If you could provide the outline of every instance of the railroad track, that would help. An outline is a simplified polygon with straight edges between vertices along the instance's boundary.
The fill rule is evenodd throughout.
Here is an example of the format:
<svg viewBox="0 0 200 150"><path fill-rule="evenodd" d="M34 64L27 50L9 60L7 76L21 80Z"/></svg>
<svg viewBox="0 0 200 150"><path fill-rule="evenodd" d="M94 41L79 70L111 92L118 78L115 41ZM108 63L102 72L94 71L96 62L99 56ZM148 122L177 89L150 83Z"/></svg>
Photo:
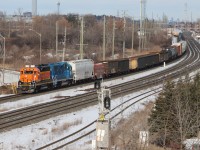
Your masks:
<svg viewBox="0 0 200 150"><path fill-rule="evenodd" d="M37 148L36 150L51 149L61 149L63 147L75 142L92 133L95 132L95 127L92 127L96 121L97 120L95 120L90 123L86 125L86 126L75 132L62 138L58 140L48 144L42 147ZM112 112L122 106L120 105L125 105L127 103L133 101L132 103L131 104L127 106L122 109L120 108L120 111L118 112L109 119L112 121L114 119L120 114L124 111L126 110L133 105L137 103L150 96L157 94L161 91L162 91L161 88L156 88L158 89L154 89L154 91L149 91L142 93L141 94L128 99L129 100L124 101L123 103L118 105L114 107L111 111ZM90 129L89 131L85 130L89 128L89 127L94 129ZM78 134L80 135L80 133L84 133L79 136L75 136ZM69 140L69 138L73 138L73 140ZM137 97L138 100L135 100ZM65 143L66 144L61 144L61 143Z"/></svg>
<svg viewBox="0 0 200 150"><path fill-rule="evenodd" d="M77 141L95 132L95 127L91 127L97 121L93 121L84 127L73 133L62 138L58 140L41 147L37 148L37 150L46 149L50 149L48 148L55 150L60 149ZM117 113L113 116L112 115L111 120L115 118L117 116L122 112L124 111L133 105L137 103L147 97L158 93L163 90L160 88L156 88L158 89L154 89L154 91L149 91L141 94L135 97L131 98L119 105L112 109L111 112L113 111L122 105L123 105L128 102L136 98L143 96L143 97L129 105L122 110ZM196 64L197 63L188 65L191 67L194 65L195 67L193 68L195 68L200 64L199 62ZM196 49L200 50L200 46L198 45L196 45ZM90 128L89 132L88 130L85 130L89 128L90 126ZM199 58L199 57L200 56L196 57ZM190 46L191 48L191 45Z"/></svg>
<svg viewBox="0 0 200 150"><path fill-rule="evenodd" d="M0 114L0 132L1 132L14 128L19 127L30 124L55 116L82 108L90 105L97 104L97 95L95 89L94 91L81 95L60 100L32 106L12 111L5 113ZM147 77L145 77L132 81L118 85L110 87L112 92L112 97L115 97L122 96L122 94L126 94L142 89L148 85L148 87L160 84L160 81L162 81L168 78L174 78L184 74L187 69L189 72L193 69L195 70L198 66L199 55L198 48L195 48L194 51L190 51L186 54L186 58L184 62L173 67L165 70L161 72L150 75ZM190 47L194 47L193 43L191 41ZM189 66L187 65L190 64L190 67L186 67ZM168 73L171 72L170 74Z"/></svg>
<svg viewBox="0 0 200 150"><path fill-rule="evenodd" d="M36 150L43 150L48 149L57 150L76 142L89 135L95 132L96 132L96 128L94 126L96 122L96 120L93 121L80 129L79 130L64 137L60 139L50 143L44 146L36 148ZM113 108L111 111L112 112L115 110L120 108L120 111L115 114L112 116L110 118L111 121L121 114L123 112L132 106L150 96L160 93L162 90L162 88L160 87L157 88L152 91L149 91L142 93L141 94L128 99L129 100L127 100ZM123 105L131 101L132 101L133 101L132 103L128 105L122 109L121 110L121 105ZM88 130L86 129L91 128ZM137 100L134 99L136 99L137 97ZM136 100L134 101L132 100Z"/></svg>
<svg viewBox="0 0 200 150"><path fill-rule="evenodd" d="M97 104L97 95L95 89L94 91L84 94L68 98L65 98L61 100L49 102L48 103L40 104L24 108L0 114L0 132L1 132L14 128L19 127L30 124L55 116L65 113L66 113L91 105ZM171 68L165 70L161 72L152 74L146 77L143 77L137 80L130 81L119 85L117 85L110 87L112 92L112 97L114 98L115 97L122 96L122 94L127 94L131 92L143 89L148 86L148 87L157 85L161 83L165 80L170 78L174 78L184 74L185 73L187 73L185 67L187 67L188 71L189 73L192 69L196 69L197 66L198 68L199 61L198 63L199 57L198 48L194 48L196 49L194 51L190 51L186 54L186 58L184 62L177 65ZM190 42L190 47L194 47L193 42ZM189 65L188 64L192 66L188 67L187 66Z"/></svg>

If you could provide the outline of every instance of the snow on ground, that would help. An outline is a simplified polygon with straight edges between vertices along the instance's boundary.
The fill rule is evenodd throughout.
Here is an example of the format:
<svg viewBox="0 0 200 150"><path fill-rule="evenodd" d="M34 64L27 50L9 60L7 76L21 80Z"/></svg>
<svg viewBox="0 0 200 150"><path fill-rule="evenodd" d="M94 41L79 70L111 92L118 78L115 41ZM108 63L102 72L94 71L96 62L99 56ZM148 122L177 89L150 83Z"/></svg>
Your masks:
<svg viewBox="0 0 200 150"><path fill-rule="evenodd" d="M61 99L62 96L73 96L81 94L88 92L88 89L92 89L94 86L95 85L91 84L87 86L81 86L71 89L67 89L60 92L55 92L50 94L46 94L41 96L36 96L33 98L28 98L24 99L14 102L5 103L1 105L0 109L0 113L2 113L8 111L25 107L32 105L53 101ZM108 87L112 86L126 82L140 78L157 72L162 71L175 65L178 63L179 63L185 59L185 57L184 57L177 62L169 65L166 65L166 67L158 67L148 71L144 72L137 73L131 76L125 77L110 81L103 82L102 86L106 86ZM56 97L60 97L61 98L56 98Z"/></svg>
<svg viewBox="0 0 200 150"><path fill-rule="evenodd" d="M80 129L85 126L94 121L98 118L98 106L96 105L97 106L92 106L82 110L64 115L63 115L42 121L38 123L27 126L9 131L0 134L0 144L2 141L4 149L15 149L18 147L23 147L26 149L34 149L44 145L52 141L54 141L63 137ZM143 108L144 104L155 99L155 95L150 97L146 98L139 103L131 107L127 110L123 112L123 117L128 117L131 113L141 109ZM138 95L142 92L149 91L147 90L155 91L151 89L150 89L138 92L122 97L116 99L112 101L112 108L129 99ZM140 98L138 97L127 103L123 105L124 108ZM111 116L115 114L121 110L122 109L116 109L115 111L111 113ZM121 118L120 116L113 120L114 123L118 123L116 122ZM95 124L94 124L87 130L95 129ZM71 124L73 125L68 127L70 128L65 128L65 126ZM91 140L92 136L89 136L87 140ZM74 122L78 122L76 123L74 125Z"/></svg>
<svg viewBox="0 0 200 150"><path fill-rule="evenodd" d="M94 121L98 118L98 106L96 105L75 112L59 116L39 122L39 123L34 124L2 133L0 133L0 149L2 144L3 149L17 149L20 147L26 149L34 149L47 144L63 137L80 129L85 126ZM54 96L71 96L81 94L85 89L93 87L93 85L88 85L90 86L76 88L69 90L64 91L51 94L47 94L44 96L38 96L36 99L35 97L31 99L22 100L18 102L5 104L0 106L4 108L13 109L23 107L36 103L50 101L55 100ZM127 117L134 112L140 110L144 108L144 104L155 99L156 95L149 97L144 99L135 105L130 107L111 122L113 122L112 127L116 124L122 116ZM125 77L122 79L118 79L114 81L104 82L103 85L105 86L109 86L118 84L122 82L126 82L130 80L136 79L165 69L176 64L170 64L166 68L160 67L144 73L139 73L129 77ZM111 103L112 108L129 99L147 91L154 91L156 90L152 88L137 92L112 100L112 105ZM84 143L88 141L95 138L95 134L91 134L93 135L88 136L80 141L67 148L72 149L91 149L91 145ZM140 98L136 98L123 105L124 108ZM111 116L115 114L121 110L123 106L120 106L120 109L116 109L115 111L111 113ZM91 127L87 129L88 131L96 128L94 123ZM37 98L39 101L35 102ZM141 95L145 97L145 94ZM25 104L22 106L23 103L27 103Z"/></svg>

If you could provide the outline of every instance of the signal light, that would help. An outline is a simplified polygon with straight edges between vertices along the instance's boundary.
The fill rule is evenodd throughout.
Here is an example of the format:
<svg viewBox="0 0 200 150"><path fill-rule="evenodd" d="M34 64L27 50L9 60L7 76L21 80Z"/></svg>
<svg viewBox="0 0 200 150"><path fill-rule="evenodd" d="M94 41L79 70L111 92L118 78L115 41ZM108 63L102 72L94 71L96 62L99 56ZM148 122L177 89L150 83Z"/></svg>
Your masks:
<svg viewBox="0 0 200 150"><path fill-rule="evenodd" d="M110 109L111 105L110 101L111 101L110 97L106 96L104 99L104 108L111 110Z"/></svg>

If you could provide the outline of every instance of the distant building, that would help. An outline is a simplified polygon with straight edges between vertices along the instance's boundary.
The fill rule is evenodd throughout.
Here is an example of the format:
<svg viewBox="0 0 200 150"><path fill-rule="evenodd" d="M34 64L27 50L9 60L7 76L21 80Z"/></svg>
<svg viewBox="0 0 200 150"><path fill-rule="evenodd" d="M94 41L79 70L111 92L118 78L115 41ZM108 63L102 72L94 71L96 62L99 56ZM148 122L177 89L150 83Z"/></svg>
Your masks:
<svg viewBox="0 0 200 150"><path fill-rule="evenodd" d="M24 12L23 15L23 17L27 18L31 18L32 16L32 12Z"/></svg>
<svg viewBox="0 0 200 150"><path fill-rule="evenodd" d="M32 0L32 16L36 16L37 14L37 0Z"/></svg>

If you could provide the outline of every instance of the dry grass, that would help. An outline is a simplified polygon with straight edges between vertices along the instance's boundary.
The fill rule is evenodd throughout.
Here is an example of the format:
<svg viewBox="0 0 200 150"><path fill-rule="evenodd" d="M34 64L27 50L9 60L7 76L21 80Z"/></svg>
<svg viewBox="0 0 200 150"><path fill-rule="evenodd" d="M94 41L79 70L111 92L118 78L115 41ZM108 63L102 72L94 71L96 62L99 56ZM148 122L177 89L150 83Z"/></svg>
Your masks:
<svg viewBox="0 0 200 150"><path fill-rule="evenodd" d="M0 86L0 94L13 94L13 90L11 85L2 85L4 86Z"/></svg>
<svg viewBox="0 0 200 150"><path fill-rule="evenodd" d="M147 123L148 117L150 113L154 103L150 102L149 103L145 105L145 109L138 111L133 114L128 118L130 119L123 119L117 124L117 128L114 129L111 133L111 139L112 145L118 146L117 147L117 148L124 149L131 148L135 147L136 150L144 149L144 147L139 144L139 131L148 131L148 127ZM151 148L150 146L145 148L145 150L162 150L159 148L155 147L151 145Z"/></svg>
<svg viewBox="0 0 200 150"><path fill-rule="evenodd" d="M69 123L65 123L60 126L59 126L52 128L51 132L54 133L60 133L64 131L69 129L70 127L75 126L76 126L82 123L82 119L77 119L79 120L75 120L74 122Z"/></svg>
<svg viewBox="0 0 200 150"><path fill-rule="evenodd" d="M0 112L4 112L10 110L5 108L0 108Z"/></svg>
<svg viewBox="0 0 200 150"><path fill-rule="evenodd" d="M17 150L23 150L24 149L25 150L27 148L25 147L20 145L15 147Z"/></svg>

